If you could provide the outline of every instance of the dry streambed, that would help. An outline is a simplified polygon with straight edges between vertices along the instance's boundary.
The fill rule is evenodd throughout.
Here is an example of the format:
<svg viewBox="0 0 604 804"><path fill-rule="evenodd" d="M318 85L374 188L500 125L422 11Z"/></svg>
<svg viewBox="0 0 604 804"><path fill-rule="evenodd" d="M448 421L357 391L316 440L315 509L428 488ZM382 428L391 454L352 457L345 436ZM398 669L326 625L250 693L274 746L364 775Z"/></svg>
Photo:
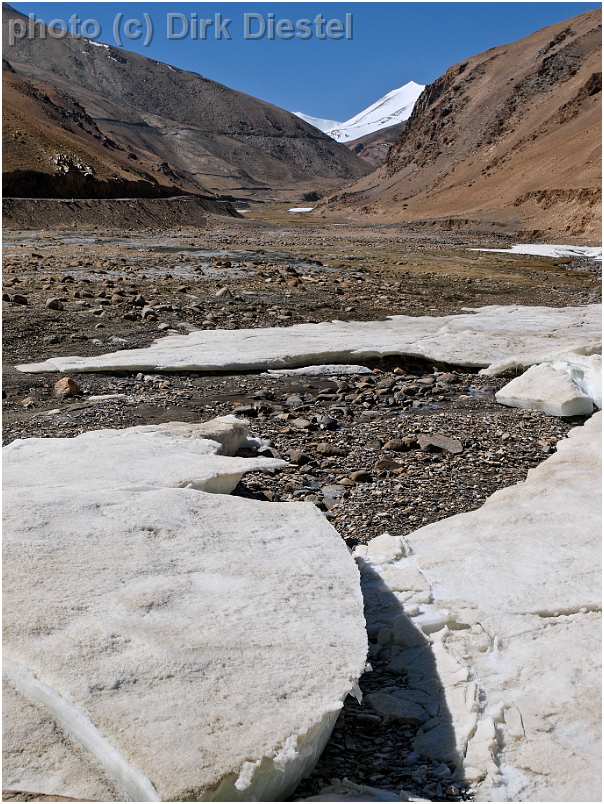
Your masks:
<svg viewBox="0 0 604 804"><path fill-rule="evenodd" d="M36 458L51 461L41 488L32 489L27 460L17 460L14 471L15 487L28 485L29 507L25 517L18 505L13 529L16 555L37 561L32 545L44 504L49 507L43 522L56 521L57 555L72 555L64 587L77 596L68 574L80 559L81 533L88 528L92 547L110 519L141 534L129 565L127 587L119 600L112 594L97 612L75 600L72 621L43 625L42 619L54 617L52 605L42 607L24 631L18 617L28 608L16 605L11 647L19 660L9 668L16 690L10 744L16 746L10 766L16 785L29 790L36 771L43 776L44 760L35 768L16 760L31 721L44 744L31 747L36 756L64 769L61 785L47 792L76 791L82 779L91 787L91 799L115 790L122 783L105 745L94 740L88 745L68 730L74 724L59 720L71 735L70 750L57 759L47 701L32 703L32 690L45 672L47 688L67 692L72 672L60 666L61 651L52 649L53 666L39 666L39 678L31 684L21 681L33 671L46 641L66 639L76 654L78 642L68 636L79 632L87 616L97 629L124 635L136 644L120 643L90 664L90 673L104 676L96 687L85 689L79 678L70 693L111 736L113 727L109 715L118 699L126 706L153 693L155 686L136 670L141 656L161 637L166 612L169 620L180 593L172 596L164 578L190 584L194 579L173 569L185 546L170 558L167 535L180 533L167 521L163 530L156 523L174 512L180 523L193 517L188 541L203 537L203 533L227 534L231 548L235 538L242 551L241 572L229 580L233 605L245 614L239 621L242 635L233 641L233 667L242 667L235 655L255 632L252 608L243 608L237 578L245 579L248 555L253 567L264 567L254 583L274 561L273 551L280 544L265 534L279 532L293 593L309 577L322 593L280 602L270 615L271 594L259 616L269 630L274 615L288 645L293 639L304 652L304 660L284 663L275 633L264 643L268 677L282 690L291 685L297 691L283 700L293 719L268 714L269 687L258 690L250 710L249 698L237 706L242 741L217 754L269 757L258 765L239 765L228 782L230 795L245 800L254 788L262 798L290 793L299 799L331 786L333 796L395 800L402 795L447 800L469 796L540 797L563 789L560 775L583 782L582 795L589 797L594 765L586 745L575 745L564 754L564 734L571 728L590 734L588 743L596 744L591 722L581 707L571 705L572 695L590 695L592 664L577 681L573 668L581 659L564 648L578 635L588 634L598 616L583 573L593 551L591 538L597 513L592 485L597 418L590 419L589 433L580 428L558 461L555 446L581 418L561 419L543 414L543 400L535 397L533 385L513 397L534 410L515 410L495 403L509 380L406 355L399 333L395 350L385 342L381 353L390 356L370 363L370 373L331 376L198 375L154 372L153 368L127 374L73 373L71 382L59 375L10 373L5 405L6 441L33 436L77 436L104 427L132 428L136 424L187 421L195 424L117 431L121 450L143 437L162 446L139 461L134 453L121 457L95 441L95 432L81 437L84 448L76 462L62 453L74 449L80 438L23 442L25 450L43 450ZM510 341L510 327L496 337L496 349L484 344L488 334L463 336L464 327L442 333L441 349L453 348L457 353L471 341L479 366L509 358L522 365L570 348L591 351L597 328L588 310L577 311L569 338L567 325L553 340L543 311L529 321L530 338L513 326L516 340ZM122 749L127 782L139 793L174 798L176 775L192 796L217 786L209 780L222 758L188 739L193 754L198 748L213 766L205 778L174 770L169 751L153 779L135 729L126 743L116 737L108 746ZM540 659L554 649L564 658L564 673L573 679L552 736L544 742L533 738L543 732L538 711L520 696L526 682L517 683L514 661L532 668L535 677L541 676ZM222 439L222 450L239 452L240 458L196 454L198 439L211 436L196 424L219 413L236 413L251 420L262 440ZM341 638L343 632L355 639L353 564L341 541L332 542L331 522L345 542L355 549L360 564L372 669L346 670L357 648ZM346 697L331 738L315 769L295 793L296 780L315 761L339 710L320 703L322 692L316 685L326 674L342 681L340 697L353 690L356 675L364 698ZM556 362L551 390L558 403L569 395L585 406L594 396L584 373ZM158 503L142 508L113 498L117 492L107 488L98 500L95 488L107 486L110 465L139 467L122 482L136 483L136 495L158 495ZM488 577L519 574L519 594L538 585L546 601L534 611L502 585L500 601L478 598L481 588L497 589ZM97 330L99 343L80 341L87 356L126 346L148 346L150 332L143 337L128 330L162 315L161 310L127 321L127 344L112 344L103 329ZM197 678L181 670L197 660L187 653L174 676L154 647L144 663L157 668L160 685L190 684ZM69 299L56 311L45 307L75 335L88 331L90 310L84 307L75 317ZM581 516L583 539L572 547L577 561L565 561L566 511ZM148 563L145 550L152 539L154 556L160 544L167 567L142 579L136 561ZM29 585L40 573L23 571L21 559L11 564L19 574L18 595L34 594ZM39 338L36 356L69 355L70 342L44 343ZM536 628L543 651L517 638L517 622ZM281 299L306 280L286 271L277 282ZM291 724L291 734L309 734L303 717L329 725L316 729L309 738L288 740L279 730ZM112 655L134 661L127 676L114 685ZM32 361L31 345L8 339L15 362ZM82 499L81 511L72 505L70 519L60 500L59 485ZM179 479L168 476L167 441L175 442ZM235 466L210 472L215 486L203 491L209 476L199 469L219 459ZM316 284L335 282L353 307L355 288L344 288L328 271ZM201 315L218 303L235 313L244 309L236 295L229 303L210 301ZM208 593L207 606L219 605L206 572L200 589ZM332 662L340 669L336 673L317 666L303 670L312 653L315 662ZM109 301L97 323L110 322L120 306ZM480 507L495 490L510 486L509 496ZM525 479L528 469L541 464L524 490L512 485ZM553 521L563 529L553 539L542 541L540 534L551 531ZM275 476L253 471L265 466L281 467ZM241 527L225 527L241 507ZM457 537L445 556L435 546ZM181 462L182 455L191 454L193 475ZM166 697L179 713L180 693ZM23 307L7 301L10 310L27 309L38 289ZM455 514L476 518L457 527ZM224 642L225 626L218 626L216 644ZM251 710L255 727L241 728ZM269 340L284 339L284 329L275 330ZM194 483L198 490L174 489L173 486ZM548 746L556 749L555 763L547 760ZM217 568L219 553L204 552ZM338 635L331 639L325 628L337 625ZM230 704L217 717L236 715ZM153 719L155 704L142 709ZM333 656L318 644L333 644ZM521 502L539 497L541 506ZM175 511L185 497L188 510ZM215 333L214 354L218 354L219 333ZM175 639L174 650L183 650L182 640ZM12 461L20 450L8 447ZM273 765L279 765L281 777L274 777ZM309 356L303 344L297 357ZM78 528L78 516L90 525ZM506 512L515 509L514 525ZM291 506L292 501L305 501L305 506ZM94 584L102 575L87 575ZM554 312L555 317L568 316L565 311Z"/></svg>

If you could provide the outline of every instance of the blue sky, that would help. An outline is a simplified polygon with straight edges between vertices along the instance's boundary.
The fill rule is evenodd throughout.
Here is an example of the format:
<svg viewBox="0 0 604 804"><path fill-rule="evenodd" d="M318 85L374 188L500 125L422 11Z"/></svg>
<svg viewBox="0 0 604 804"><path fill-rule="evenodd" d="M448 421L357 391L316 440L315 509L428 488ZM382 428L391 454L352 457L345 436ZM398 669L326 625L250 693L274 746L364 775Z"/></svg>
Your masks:
<svg viewBox="0 0 604 804"><path fill-rule="evenodd" d="M488 48L513 41L544 27L599 7L597 3L277 3L18 3L14 6L24 14L33 13L47 22L55 18L66 20L73 14L98 20L102 28L99 40L114 44L112 25L117 12L139 19L146 10L153 18L154 36L148 48L133 40L123 44L126 48L192 71L290 110L344 121L390 90L411 80L421 83L431 82L453 64ZM328 40L250 41L244 39L242 16L246 12L292 19L313 18L319 13L326 17L344 19L346 13L353 14L353 36L351 40ZM166 35L166 21L168 13L197 14L198 18L212 17L218 11L231 20L231 41L195 40L189 36L181 40L169 40Z"/></svg>

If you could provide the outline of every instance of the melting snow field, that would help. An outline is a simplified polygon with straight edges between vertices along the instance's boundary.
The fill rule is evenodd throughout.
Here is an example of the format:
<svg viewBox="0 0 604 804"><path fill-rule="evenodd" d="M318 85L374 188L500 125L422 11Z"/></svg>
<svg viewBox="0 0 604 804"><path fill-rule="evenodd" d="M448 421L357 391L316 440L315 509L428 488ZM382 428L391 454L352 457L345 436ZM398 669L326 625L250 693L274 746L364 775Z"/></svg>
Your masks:
<svg viewBox="0 0 604 804"><path fill-rule="evenodd" d="M158 339L148 348L123 350L98 356L78 357L63 356L16 366L21 372L184 371L238 371L295 368L324 363L356 363L387 356L405 356L461 366L490 369L491 373L510 368L524 368L534 364L563 358L570 353L593 354L601 351L601 305L588 306L555 308L519 306L494 306L478 308L464 314L439 317L423 316L394 316L382 321L337 321L281 327L231 330L201 330L185 335L173 335Z"/></svg>
<svg viewBox="0 0 604 804"><path fill-rule="evenodd" d="M601 417L599 413L560 442L555 454L529 473L526 482L495 492L478 510L450 517L401 538L384 534L356 551L363 579L368 626L377 638L382 660L388 660L392 673L406 672L407 689L400 693L368 695L373 706L400 719L407 715L423 725L414 743L415 752L460 765L467 780L478 785L476 799L488 801L599 801L601 753L600 718L601 650Z"/></svg>
<svg viewBox="0 0 604 804"><path fill-rule="evenodd" d="M315 208L313 207L293 207L295 208L291 208L287 211L290 213L306 213L310 212Z"/></svg>
<svg viewBox="0 0 604 804"><path fill-rule="evenodd" d="M582 257L591 258L597 261L602 261L602 247L595 247L564 245L540 244L519 244L506 248L499 249L479 248L473 248L469 250L474 251L537 256L543 256L555 258L578 257Z"/></svg>
<svg viewBox="0 0 604 804"><path fill-rule="evenodd" d="M74 438L34 438L18 440L4 448L4 667L5 671L4 784L7 788L85 800L283 800L314 765L328 738L346 695L353 690L365 664L367 644L358 571L344 543L316 506L309 503L268 503L228 496L244 472L279 468L281 460L232 457L248 440L246 426L230 416L199 425L181 423L89 432Z"/></svg>
<svg viewBox="0 0 604 804"><path fill-rule="evenodd" d="M84 800L279 800L287 797L316 761L329 736L345 696L353 690L366 662L366 627L393 678L404 674L405 684L369 692L367 702L376 712L420 727L413 746L416 753L457 766L480 800L599 800L600 736L599 727L600 653L601 413L558 443L557 452L529 473L526 481L494 493L478 510L444 519L403 537L385 533L355 551L363 583L364 609L356 569L343 542L319 510L310 503L269 503L229 496L245 471L278 470L282 460L236 456L250 442L245 423L228 416L202 424L178 423L88 432L73 438L17 440L4 448L5 702L5 787ZM395 316L383 321L306 324L280 328L199 331L157 339L150 347L87 357L58 357L16 367L22 372L211 371L267 370L270 376L368 373L362 362L392 354L481 369L486 374L521 373L496 393L498 403L563 416L590 415L601 403L601 307L490 306L442 317ZM344 795L361 800L370 790L352 787Z"/></svg>

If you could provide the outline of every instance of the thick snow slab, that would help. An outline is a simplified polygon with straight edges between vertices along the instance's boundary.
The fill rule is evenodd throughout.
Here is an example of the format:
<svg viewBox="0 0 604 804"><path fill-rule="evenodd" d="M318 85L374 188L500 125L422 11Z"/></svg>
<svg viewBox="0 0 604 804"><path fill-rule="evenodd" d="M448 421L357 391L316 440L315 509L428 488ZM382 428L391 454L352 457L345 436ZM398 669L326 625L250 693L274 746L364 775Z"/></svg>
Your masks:
<svg viewBox="0 0 604 804"><path fill-rule="evenodd" d="M188 487L218 493L230 493L246 471L278 469L285 462L276 459L232 457L247 440L246 424L234 417L225 417L201 424L173 423L166 425L133 427L125 430L100 430L84 433L76 438L32 438L14 441L4 451L4 488L17 490L36 487L48 490L58 488L82 489L107 488L145 490L161 487Z"/></svg>
<svg viewBox="0 0 604 804"><path fill-rule="evenodd" d="M185 335L168 336L157 340L148 348L119 351L100 356L80 357L55 357L42 362L18 365L18 370L25 372L180 371L233 371L289 368L322 363L360 362L384 356L398 355L425 358L432 361L479 368L497 364L526 366L556 358L567 352L590 354L601 349L601 306L591 305L583 307L549 308L545 307L497 306L484 307L459 315L432 317L393 316L383 321L359 322L336 321L279 328L198 331Z"/></svg>
<svg viewBox="0 0 604 804"><path fill-rule="evenodd" d="M601 355L587 356L569 356L566 360L532 366L520 376L513 380L496 393L496 400L503 405L527 409L541 410L550 415L566 417L592 414L594 406L601 408Z"/></svg>
<svg viewBox="0 0 604 804"><path fill-rule="evenodd" d="M475 251L511 254L542 256L555 258L578 257L585 257L600 261L602 260L602 247L594 247L550 244L517 244L508 248L500 249L478 248L469 249Z"/></svg>
<svg viewBox="0 0 604 804"><path fill-rule="evenodd" d="M200 490L228 490L244 471L275 467L280 462L229 457L248 437L240 423L225 419L198 426L186 424L89 433L72 439L35 439L15 442L4 449L4 670L6 682L4 785L13 789L68 796L81 800L274 800L288 795L322 750L344 699L365 667L366 641L358 572L339 536L314 505L265 503Z"/></svg>
<svg viewBox="0 0 604 804"><path fill-rule="evenodd" d="M372 576L376 600L384 606L386 591L402 612L393 619L391 609L383 612L379 639L391 657L392 670L406 672L409 699L431 713L414 745L416 751L459 764L468 780L478 784L478 800L600 801L601 573L601 417L599 413L559 443L557 453L529 473L526 481L493 494L480 509L429 525L400 540L399 557L369 548L359 550L364 576ZM381 625L376 602L374 618L374 629Z"/></svg>

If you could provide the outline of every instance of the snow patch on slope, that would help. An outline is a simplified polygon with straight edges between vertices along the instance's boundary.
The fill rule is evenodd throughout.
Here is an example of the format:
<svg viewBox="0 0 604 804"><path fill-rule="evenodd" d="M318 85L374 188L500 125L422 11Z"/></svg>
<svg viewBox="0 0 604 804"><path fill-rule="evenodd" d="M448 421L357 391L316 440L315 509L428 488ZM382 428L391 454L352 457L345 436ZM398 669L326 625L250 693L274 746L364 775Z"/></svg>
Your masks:
<svg viewBox="0 0 604 804"><path fill-rule="evenodd" d="M602 261L602 247L594 247L552 244L517 244L507 248L498 249L494 248L474 248L469 250L475 251L522 255L543 256L555 258L578 257L591 258L597 261Z"/></svg>

